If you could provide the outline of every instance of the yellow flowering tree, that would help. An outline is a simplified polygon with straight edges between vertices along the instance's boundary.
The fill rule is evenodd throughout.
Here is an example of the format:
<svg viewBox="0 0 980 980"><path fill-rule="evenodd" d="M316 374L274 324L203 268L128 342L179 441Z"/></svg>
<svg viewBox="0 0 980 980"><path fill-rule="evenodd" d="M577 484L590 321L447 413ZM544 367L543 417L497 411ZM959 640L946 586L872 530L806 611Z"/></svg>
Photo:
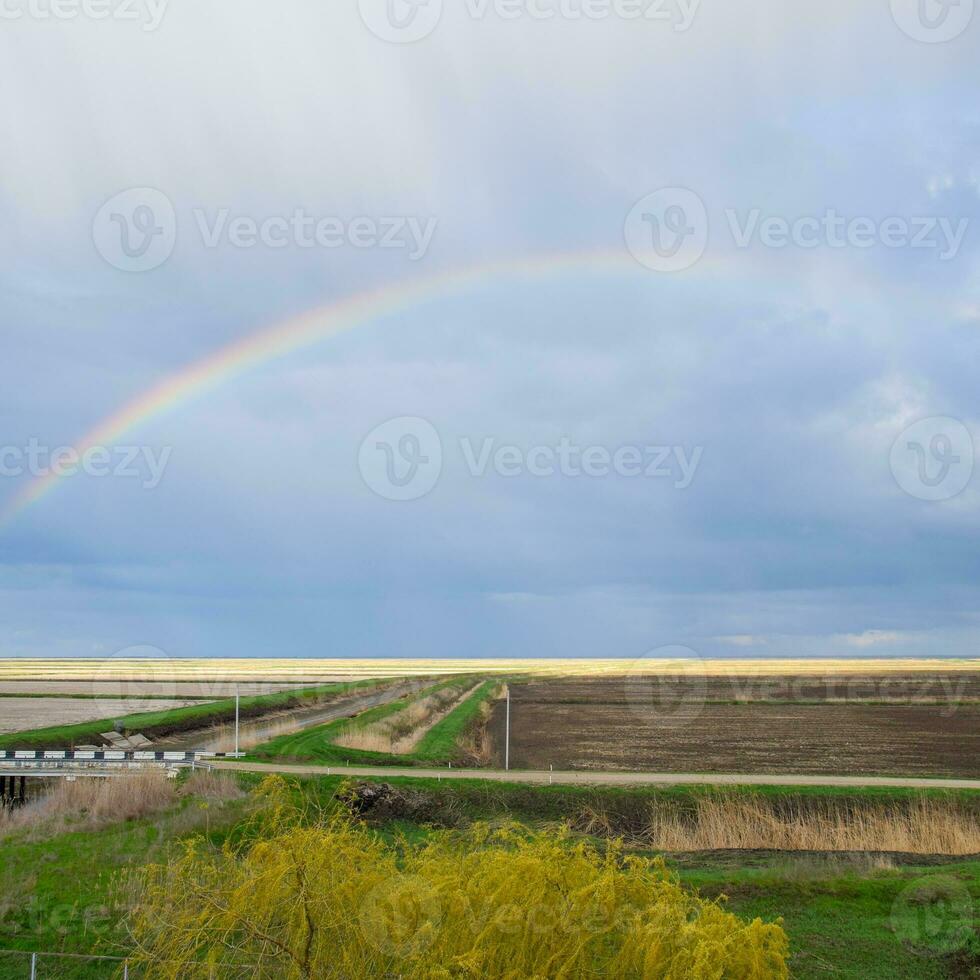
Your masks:
<svg viewBox="0 0 980 980"><path fill-rule="evenodd" d="M748 922L681 888L661 860L624 854L618 844L601 849L560 832L533 832L516 827L435 833L421 846L388 845L371 830L345 816L321 815L299 820L287 805L284 786L274 778L260 790L270 806L247 842L218 851L197 840L172 862L143 869L134 880L138 900L130 921L137 960L147 978L275 977L292 978L572 978L601 976L639 978L733 978L787 978L787 938L779 923Z"/></svg>

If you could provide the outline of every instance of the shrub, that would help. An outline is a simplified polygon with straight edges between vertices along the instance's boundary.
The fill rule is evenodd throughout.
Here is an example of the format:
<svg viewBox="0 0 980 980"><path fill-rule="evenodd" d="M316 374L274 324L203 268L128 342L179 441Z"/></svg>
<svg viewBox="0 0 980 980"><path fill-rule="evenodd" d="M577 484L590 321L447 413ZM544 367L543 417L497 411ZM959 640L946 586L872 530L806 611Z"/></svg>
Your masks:
<svg viewBox="0 0 980 980"><path fill-rule="evenodd" d="M601 851L588 842L573 842L565 832L537 833L513 827L492 830L480 825L462 833L437 832L422 846L390 845L347 816L322 814L303 820L288 808L285 784L273 776L258 792L270 804L244 843L215 851L201 841L191 843L170 864L145 867L135 878L138 903L131 920L134 943L147 978L262 976L306 978L592 977L597 975L644 978L787 978L787 940L780 924L746 923L716 904L683 890L659 859L625 855L617 843Z"/></svg>

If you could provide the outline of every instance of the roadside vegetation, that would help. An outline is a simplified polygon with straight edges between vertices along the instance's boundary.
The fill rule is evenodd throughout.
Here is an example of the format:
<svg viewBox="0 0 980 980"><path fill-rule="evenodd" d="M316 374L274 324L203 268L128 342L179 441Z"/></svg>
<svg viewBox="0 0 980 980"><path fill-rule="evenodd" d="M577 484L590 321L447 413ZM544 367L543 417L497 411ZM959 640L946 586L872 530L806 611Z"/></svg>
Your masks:
<svg viewBox="0 0 980 980"><path fill-rule="evenodd" d="M448 761L466 763L480 762L469 748L470 741L482 727L485 718L489 718L489 705L500 695L501 683L497 680L488 680L479 684L467 698L458 704L456 708L429 728L412 752L413 758L419 762L436 764Z"/></svg>
<svg viewBox="0 0 980 980"><path fill-rule="evenodd" d="M362 712L353 718L342 719L282 735L252 749L249 756L263 761L317 762L326 764L403 765L446 763L457 761L462 757L461 739L500 687L497 681L482 681L465 676L447 680Z"/></svg>
<svg viewBox="0 0 980 980"><path fill-rule="evenodd" d="M768 806L771 813L803 819L814 813L914 812L922 805L976 819L980 794L970 792L769 788L739 789L535 787L477 780L395 779L379 783L320 776L291 783L242 774L200 772L172 781L160 775L59 783L50 796L31 804L0 828L0 949L139 957L137 941L147 958L183 957L182 971L158 963L152 976L195 976L209 955L217 962L257 953L254 929L265 924L283 948L262 950L267 972L218 970L215 977L302 976L306 899L325 945L311 944L311 957L354 954L381 974L406 976L452 958L451 976L492 976L505 959L519 975L557 975L534 959L538 929L558 965L575 954L574 933L546 931L587 913L602 916L611 905L585 901L586 896L672 896L659 919L683 929L687 914L711 907L710 920L725 923L720 945L752 943L756 917L767 938L766 957L778 948L777 919L789 940L786 967L794 977L923 978L972 977L980 970L976 917L980 904L980 859L929 854L708 849L663 853L644 832L652 805L687 822L696 819L701 804ZM609 935L611 949L595 950L593 969L615 977L663 976L622 957L630 933ZM45 963L43 975L98 980L114 975L112 964L80 961L73 965ZM643 953L684 952L684 943L665 930L635 933ZM0 977L26 977L26 959L0 956ZM758 973L739 973L737 962L705 976L784 977L757 964ZM190 924L178 950L159 927L160 921ZM559 918L549 914L558 895L576 895ZM276 872L310 872L308 888ZM704 969L719 964L709 935ZM225 911L201 903L229 897Z"/></svg>
<svg viewBox="0 0 980 980"><path fill-rule="evenodd" d="M980 791L873 789L847 790L817 787L591 787L535 786L483 780L440 780L398 777L355 784L366 788L365 804L352 804L367 819L406 821L447 829L511 817L536 826L568 825L573 831L595 838L622 839L632 846L672 853L727 850L789 852L851 852L912 855L980 857ZM337 777L317 777L310 782L310 793L336 793Z"/></svg>
<svg viewBox="0 0 980 980"><path fill-rule="evenodd" d="M100 734L116 726L124 734L140 733L151 739L173 736L184 732L233 722L235 715L235 698L226 698L169 710L137 713L114 718L105 718L78 724L47 727L0 735L0 749L69 749L79 744L101 744ZM383 684L392 684L390 680L368 680L346 683L336 683L240 698L240 719L245 720L276 712L307 708L348 695L366 691Z"/></svg>
<svg viewBox="0 0 980 980"><path fill-rule="evenodd" d="M124 925L129 908L128 897L120 887L120 872L157 860L166 860L177 842L196 837L218 846L227 834L244 820L253 803L232 774L197 772L173 781L159 770L134 776L51 781L49 792L19 809L0 811L0 955L0 977L21 979L30 975L28 958L18 953L124 956L130 952ZM37 976L101 980L118 975L111 961L41 960Z"/></svg>
<svg viewBox="0 0 980 980"><path fill-rule="evenodd" d="M449 684L435 688L430 693L415 698L400 710L378 721L365 725L349 723L347 729L336 737L335 744L344 747L403 755L412 751L432 726L474 691L477 682L460 684Z"/></svg>
<svg viewBox="0 0 980 980"><path fill-rule="evenodd" d="M459 834L433 832L416 847L403 840L390 844L342 813L316 815L292 805L286 784L270 776L258 791L273 812L262 812L261 833L218 851L190 843L176 860L147 867L133 876L134 913L130 920L137 962L147 980L242 975L342 978L465 976L480 977L729 977L735 980L776 980L787 976L788 939L778 922L743 921L720 905L683 889L659 857L626 856L614 845L602 849L562 832L478 826Z"/></svg>

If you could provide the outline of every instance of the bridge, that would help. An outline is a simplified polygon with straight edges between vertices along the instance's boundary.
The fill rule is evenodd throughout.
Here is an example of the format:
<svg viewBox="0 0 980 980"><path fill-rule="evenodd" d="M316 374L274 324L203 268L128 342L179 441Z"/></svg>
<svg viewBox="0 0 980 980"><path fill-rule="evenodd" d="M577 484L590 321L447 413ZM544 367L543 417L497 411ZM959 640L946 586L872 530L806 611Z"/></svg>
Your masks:
<svg viewBox="0 0 980 980"><path fill-rule="evenodd" d="M244 753L192 751L106 750L0 750L0 807L21 806L28 800L28 780L57 778L98 777L119 776L151 768L164 769L174 776L179 768L210 767L211 760L223 759L238 760Z"/></svg>

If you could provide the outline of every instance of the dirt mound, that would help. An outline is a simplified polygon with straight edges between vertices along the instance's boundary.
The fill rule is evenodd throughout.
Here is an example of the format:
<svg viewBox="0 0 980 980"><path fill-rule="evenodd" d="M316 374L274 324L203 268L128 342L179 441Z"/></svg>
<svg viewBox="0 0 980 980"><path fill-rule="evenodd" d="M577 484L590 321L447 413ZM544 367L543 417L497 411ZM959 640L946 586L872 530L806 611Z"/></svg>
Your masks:
<svg viewBox="0 0 980 980"><path fill-rule="evenodd" d="M422 823L429 822L445 823L446 815L441 807L428 795L408 789L395 787L389 783L377 783L361 782L343 787L336 795L336 799L344 805L353 815L372 820L384 821L394 819L404 819Z"/></svg>

